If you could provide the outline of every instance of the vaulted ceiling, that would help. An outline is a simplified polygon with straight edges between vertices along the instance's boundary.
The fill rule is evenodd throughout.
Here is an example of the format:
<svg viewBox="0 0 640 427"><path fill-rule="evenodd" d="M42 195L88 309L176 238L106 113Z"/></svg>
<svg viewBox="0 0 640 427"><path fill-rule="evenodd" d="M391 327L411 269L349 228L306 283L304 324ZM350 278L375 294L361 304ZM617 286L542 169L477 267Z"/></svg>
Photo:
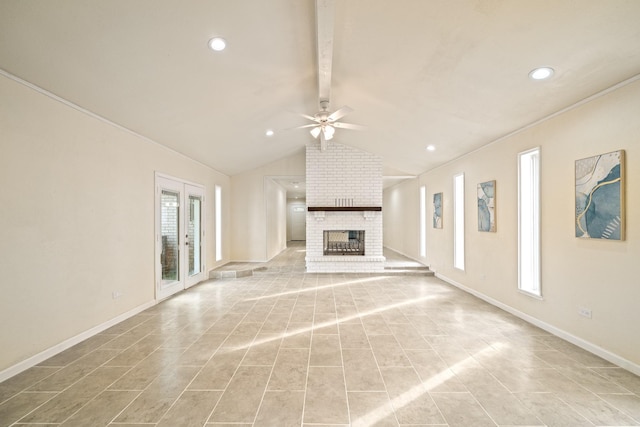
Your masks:
<svg viewBox="0 0 640 427"><path fill-rule="evenodd" d="M312 115L318 111L318 63L316 51L316 5L314 0L1 0L0 5L0 69L231 176L303 150L305 144L315 141L306 129L292 129L310 122L299 114ZM381 155L388 175L415 175L438 166L640 73L640 0L336 0L333 15L333 41L331 83L331 110L347 105L355 110L343 119L367 127L363 130L337 129L334 141ZM538 66L552 66L556 73L547 81L533 81L527 74ZM222 53L208 49L208 40L214 36L223 36L229 45ZM267 128L276 131L270 138L265 135ZM424 150L432 144L436 151Z"/></svg>

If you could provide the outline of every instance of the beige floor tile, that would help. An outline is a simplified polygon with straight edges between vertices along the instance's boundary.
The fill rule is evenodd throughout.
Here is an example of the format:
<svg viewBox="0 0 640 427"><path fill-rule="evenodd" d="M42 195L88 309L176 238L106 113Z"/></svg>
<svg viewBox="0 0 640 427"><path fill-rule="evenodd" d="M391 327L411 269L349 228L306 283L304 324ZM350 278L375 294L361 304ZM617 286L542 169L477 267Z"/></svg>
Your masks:
<svg viewBox="0 0 640 427"><path fill-rule="evenodd" d="M188 347L177 361L177 365L188 366L202 366L206 364L210 358L216 351L219 347L226 339L226 335L220 334L204 334L195 342L189 347Z"/></svg>
<svg viewBox="0 0 640 427"><path fill-rule="evenodd" d="M342 349L344 364L346 385L348 391L386 391L385 386L381 376L375 359L372 350L368 349Z"/></svg>
<svg viewBox="0 0 640 427"><path fill-rule="evenodd" d="M265 365L272 366L278 353L282 339L282 334L259 334L256 338L254 342L248 350L241 364L244 365Z"/></svg>
<svg viewBox="0 0 640 427"><path fill-rule="evenodd" d="M542 422L549 427L579 427L592 426L594 425L567 404L561 400L553 393L518 393L514 395Z"/></svg>
<svg viewBox="0 0 640 427"><path fill-rule="evenodd" d="M144 339L137 342L107 362L107 366L129 366L131 367L136 365L151 354L162 345L162 342L155 342L154 340L146 341Z"/></svg>
<svg viewBox="0 0 640 427"><path fill-rule="evenodd" d="M431 396L444 417L448 426L455 427L495 427L496 425L485 411L470 393L432 393Z"/></svg>
<svg viewBox="0 0 640 427"><path fill-rule="evenodd" d="M254 421L256 415L271 372L271 367L255 366L240 366L223 394L213 412L209 421L216 422L226 422L249 423Z"/></svg>
<svg viewBox="0 0 640 427"><path fill-rule="evenodd" d="M348 396L351 422L350 425L354 427L366 427L370 426L383 427L394 427L399 425L389 398L386 392L348 392Z"/></svg>
<svg viewBox="0 0 640 427"><path fill-rule="evenodd" d="M165 414L157 425L157 427L200 427L205 423L219 399L222 393L221 391L185 391L174 404L169 411Z"/></svg>
<svg viewBox="0 0 640 427"><path fill-rule="evenodd" d="M612 406L634 419L635 422L640 424L640 396L633 394L599 394L598 396Z"/></svg>
<svg viewBox="0 0 640 427"><path fill-rule="evenodd" d="M510 393L501 393L497 394L489 393L482 393L473 395L493 420L499 425L520 426L544 426L545 423L538 419L534 413L522 403L516 397Z"/></svg>
<svg viewBox="0 0 640 427"><path fill-rule="evenodd" d="M415 371L412 367L385 367L387 368L380 368L386 387L389 396L397 418L400 424L440 424L445 423L442 415L436 406L432 398Z"/></svg>
<svg viewBox="0 0 640 427"><path fill-rule="evenodd" d="M622 386L626 389L635 394L640 395L640 377L624 369L617 367L613 368L592 368L593 371L606 378Z"/></svg>
<svg viewBox="0 0 640 427"><path fill-rule="evenodd" d="M271 391L298 390L304 390L306 385L307 371L309 360L309 350L305 349L281 349L275 362L269 383L267 388Z"/></svg>
<svg viewBox="0 0 640 427"><path fill-rule="evenodd" d="M469 390L459 380L455 374L434 350L422 350L405 350L406 354L415 370L418 374L425 388L430 392L465 392Z"/></svg>
<svg viewBox="0 0 640 427"><path fill-rule="evenodd" d="M343 349L345 348L366 349L370 348L369 340L361 323L351 324L345 324L343 323L339 325L339 332L341 344Z"/></svg>
<svg viewBox="0 0 640 427"><path fill-rule="evenodd" d="M65 389L90 373L96 369L93 367L72 365L61 369L29 388L28 391L61 391Z"/></svg>
<svg viewBox="0 0 640 427"><path fill-rule="evenodd" d="M615 407L601 399L597 395L586 392L568 393L559 394L559 398L572 407L574 410L582 415L595 425L602 426L631 426L640 424L624 413Z"/></svg>
<svg viewBox="0 0 640 427"><path fill-rule="evenodd" d="M302 421L302 416L304 401L304 392L300 391L267 391L265 394L253 427L270 427L274 426L289 427L300 426Z"/></svg>
<svg viewBox="0 0 640 427"><path fill-rule="evenodd" d="M20 392L27 389L31 388L36 384L57 372L61 368L55 367L47 367L35 366L5 381L0 383L0 403L10 398Z"/></svg>
<svg viewBox="0 0 640 427"><path fill-rule="evenodd" d="M162 375L155 379L115 420L115 422L126 423L157 423L168 410L196 375L199 369L198 367L176 367L164 371Z"/></svg>
<svg viewBox="0 0 640 427"><path fill-rule="evenodd" d="M370 315L362 316L362 323L366 333L370 336L373 335L392 335L392 332L385 321L382 315L378 314L374 314Z"/></svg>
<svg viewBox="0 0 640 427"><path fill-rule="evenodd" d="M559 368L558 371L571 380L593 393L627 393L629 391L623 387L596 373L592 370L587 368Z"/></svg>
<svg viewBox="0 0 640 427"><path fill-rule="evenodd" d="M290 322L299 323L309 324L313 322L314 314L314 309L313 305L307 306L300 305L295 307L290 318Z"/></svg>
<svg viewBox="0 0 640 427"><path fill-rule="evenodd" d="M173 367L185 349L179 348L160 348L153 353L139 364L132 368L124 375L109 387L110 390L143 390L169 367Z"/></svg>
<svg viewBox="0 0 640 427"><path fill-rule="evenodd" d="M53 392L30 392L26 393L20 393L0 404L0 426L9 426L23 417L42 404L56 396L57 393Z"/></svg>
<svg viewBox="0 0 640 427"><path fill-rule="evenodd" d="M281 348L302 348L309 349L311 344L312 330L312 323L290 322L287 328L287 330L281 344Z"/></svg>
<svg viewBox="0 0 640 427"><path fill-rule="evenodd" d="M132 391L104 391L85 406L64 422L60 426L69 427L104 426L110 422L130 403L138 396L140 392Z"/></svg>
<svg viewBox="0 0 640 427"><path fill-rule="evenodd" d="M340 349L340 343L338 335L316 335L314 334L312 339L310 361L310 366L342 366L342 361Z"/></svg>
<svg viewBox="0 0 640 427"><path fill-rule="evenodd" d="M482 369L465 369L467 370L462 370L456 373L456 378L471 392L477 395L483 393L507 393L510 391L492 375L488 370Z"/></svg>
<svg viewBox="0 0 640 427"><path fill-rule="evenodd" d="M241 349L237 350L231 349L220 349L200 371L189 387L189 389L216 390L222 390L226 387L240 364L248 349Z"/></svg>
<svg viewBox="0 0 640 427"><path fill-rule="evenodd" d="M388 326L394 336L403 349L432 349L431 345L410 325L406 324L389 324Z"/></svg>
<svg viewBox="0 0 640 427"><path fill-rule="evenodd" d="M393 335L370 335L369 339L373 352L380 367L411 366L409 359L406 356L402 348Z"/></svg>
<svg viewBox="0 0 640 427"><path fill-rule="evenodd" d="M126 372L126 368L120 367L103 367L97 369L64 391L51 399L31 413L19 421L26 423L60 423L64 421L105 389L109 385Z"/></svg>
<svg viewBox="0 0 640 427"><path fill-rule="evenodd" d="M307 386L307 391L305 399L305 406L303 419L305 424L309 423L318 424L348 424L349 420L343 370L341 367L309 367Z"/></svg>
<svg viewBox="0 0 640 427"><path fill-rule="evenodd" d="M320 312L316 312L314 317L313 328L313 335L325 334L323 335L329 334L334 335L338 334L338 321L335 313Z"/></svg>

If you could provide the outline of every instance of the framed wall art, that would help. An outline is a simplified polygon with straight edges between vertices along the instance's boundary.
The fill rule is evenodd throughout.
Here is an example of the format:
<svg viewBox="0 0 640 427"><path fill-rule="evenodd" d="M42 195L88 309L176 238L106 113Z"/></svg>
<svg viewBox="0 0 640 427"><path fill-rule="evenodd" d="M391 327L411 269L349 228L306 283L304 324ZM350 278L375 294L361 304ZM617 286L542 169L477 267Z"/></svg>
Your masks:
<svg viewBox="0 0 640 427"><path fill-rule="evenodd" d="M477 184L478 227L478 231L485 232L496 232L496 226L495 205L496 197L496 180L486 182Z"/></svg>
<svg viewBox="0 0 640 427"><path fill-rule="evenodd" d="M590 239L624 240L625 210L624 201L624 160L625 154L624 150L616 151L578 160L575 163L575 234L577 238Z"/></svg>
<svg viewBox="0 0 640 427"><path fill-rule="evenodd" d="M443 192L433 194L433 228L442 229L443 222L442 221L442 210Z"/></svg>

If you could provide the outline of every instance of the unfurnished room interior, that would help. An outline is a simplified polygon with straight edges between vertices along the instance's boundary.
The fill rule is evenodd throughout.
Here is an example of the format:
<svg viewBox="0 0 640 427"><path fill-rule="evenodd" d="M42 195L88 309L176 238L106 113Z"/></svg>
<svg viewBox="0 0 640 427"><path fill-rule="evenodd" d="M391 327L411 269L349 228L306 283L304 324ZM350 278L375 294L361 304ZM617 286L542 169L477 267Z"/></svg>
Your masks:
<svg viewBox="0 0 640 427"><path fill-rule="evenodd" d="M0 234L0 426L146 427L353 426L640 426L640 0L108 0L0 0L0 218L5 225Z"/></svg>

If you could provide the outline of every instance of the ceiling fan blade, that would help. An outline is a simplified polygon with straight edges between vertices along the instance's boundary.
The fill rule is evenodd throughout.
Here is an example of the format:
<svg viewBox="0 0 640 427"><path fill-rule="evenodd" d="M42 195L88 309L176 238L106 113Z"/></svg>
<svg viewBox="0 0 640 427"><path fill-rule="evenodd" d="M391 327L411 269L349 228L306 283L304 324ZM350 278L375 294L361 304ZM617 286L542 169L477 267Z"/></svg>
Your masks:
<svg viewBox="0 0 640 427"><path fill-rule="evenodd" d="M328 118L329 121L334 121L338 120L343 117L347 114L353 111L354 111L351 107L345 106L342 107L329 115Z"/></svg>
<svg viewBox="0 0 640 427"><path fill-rule="evenodd" d="M358 130L365 130L366 128L365 126L354 124L338 122L335 122L331 125L337 128L345 129Z"/></svg>
<svg viewBox="0 0 640 427"><path fill-rule="evenodd" d="M319 126L319 125L315 123L313 124L304 125L290 128L286 129L288 130L293 130L298 129L309 128Z"/></svg>
<svg viewBox="0 0 640 427"><path fill-rule="evenodd" d="M308 115L300 113L298 113L300 116L313 121L317 122L317 119L315 117Z"/></svg>

